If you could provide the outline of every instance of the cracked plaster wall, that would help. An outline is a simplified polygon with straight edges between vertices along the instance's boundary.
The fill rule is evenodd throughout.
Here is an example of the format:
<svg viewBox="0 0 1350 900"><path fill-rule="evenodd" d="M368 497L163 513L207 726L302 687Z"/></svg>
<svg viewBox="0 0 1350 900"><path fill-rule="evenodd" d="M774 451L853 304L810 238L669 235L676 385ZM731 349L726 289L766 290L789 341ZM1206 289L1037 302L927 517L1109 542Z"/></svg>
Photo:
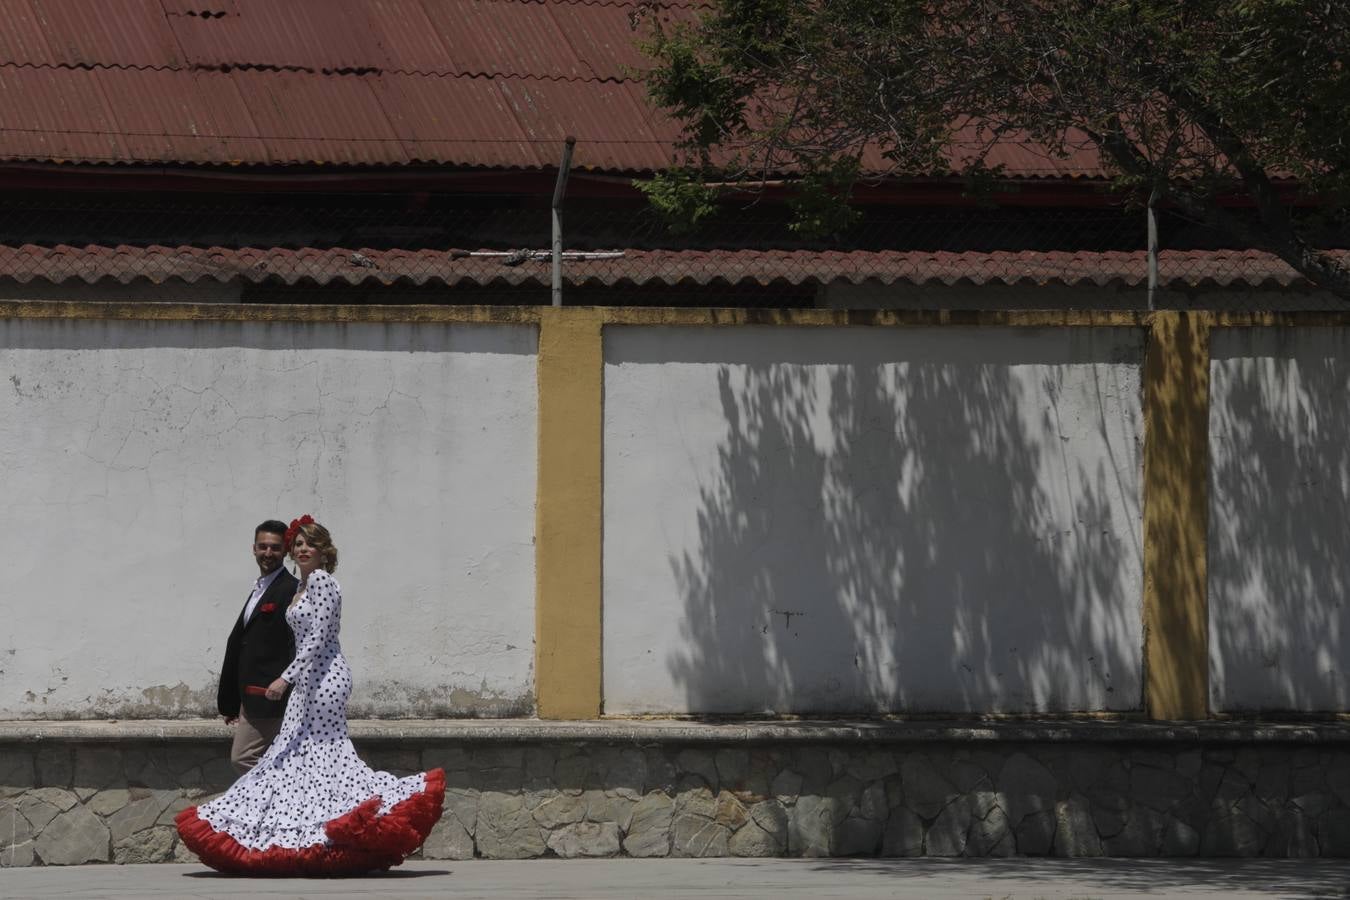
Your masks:
<svg viewBox="0 0 1350 900"><path fill-rule="evenodd" d="M356 675L351 713L358 716L520 715L533 710L534 512L536 460L536 330L512 326L16 319L0 321L0 544L6 562L0 580L5 626L0 633L0 718L168 717L214 715L215 687L225 640L257 573L248 548L257 522L310 512L331 527L341 555L337 576L344 589L343 643Z"/></svg>
<svg viewBox="0 0 1350 900"><path fill-rule="evenodd" d="M1142 333L1129 329L634 328L615 329L606 338L604 449L604 700L607 713L822 713L916 711L1018 712L1139 709L1142 701L1141 392Z"/></svg>

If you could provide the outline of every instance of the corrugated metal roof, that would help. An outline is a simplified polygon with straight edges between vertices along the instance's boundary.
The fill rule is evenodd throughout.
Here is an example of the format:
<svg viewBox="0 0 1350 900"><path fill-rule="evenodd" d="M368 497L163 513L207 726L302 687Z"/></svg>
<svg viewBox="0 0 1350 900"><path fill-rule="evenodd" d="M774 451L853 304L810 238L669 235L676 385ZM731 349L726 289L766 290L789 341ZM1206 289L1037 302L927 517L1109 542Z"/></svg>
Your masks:
<svg viewBox="0 0 1350 900"><path fill-rule="evenodd" d="M645 63L636 43L656 20L690 19L705 0L285 0L0 0L0 160L112 163L383 166L416 164L530 169L556 166L564 136L577 137L575 165L584 170L643 172L672 165L679 128L651 105L633 73ZM1032 144L1009 141L989 159L1019 176L1093 177L1102 175L1096 158L1085 150L1063 160L1049 158Z"/></svg>
<svg viewBox="0 0 1350 900"><path fill-rule="evenodd" d="M564 269L568 284L608 286L751 285L810 285L836 282L927 285L984 284L1141 287L1147 280L1147 261L1145 252L962 252L891 251L869 252L758 251L628 251L616 259L568 261ZM191 283L203 280L305 284L490 286L495 285L548 286L551 272L546 257L509 264L503 257L471 257L449 250L378 250L366 248L263 248L10 245L0 247L0 277L23 283L38 280L54 283L145 280L157 284L176 279ZM1272 288L1307 287L1307 283L1278 258L1260 251L1161 251L1159 276L1164 287ZM1350 250L1336 252L1350 261Z"/></svg>

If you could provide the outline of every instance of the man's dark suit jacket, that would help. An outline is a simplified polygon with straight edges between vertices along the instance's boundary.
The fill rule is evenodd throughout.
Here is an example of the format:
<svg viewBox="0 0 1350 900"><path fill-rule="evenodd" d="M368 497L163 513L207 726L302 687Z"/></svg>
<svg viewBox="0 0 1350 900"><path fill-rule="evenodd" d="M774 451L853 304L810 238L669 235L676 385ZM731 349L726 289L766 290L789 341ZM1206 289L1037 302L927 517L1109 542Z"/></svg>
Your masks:
<svg viewBox="0 0 1350 900"><path fill-rule="evenodd" d="M243 620L242 609L228 640L218 688L218 709L222 716L233 717L239 715L241 705L246 716L251 719L279 718L284 714L286 697L278 701L268 700L258 689L264 689L280 676L295 656L294 636L285 618L285 612L298 586L298 580L283 568L259 600L252 616L246 624Z"/></svg>

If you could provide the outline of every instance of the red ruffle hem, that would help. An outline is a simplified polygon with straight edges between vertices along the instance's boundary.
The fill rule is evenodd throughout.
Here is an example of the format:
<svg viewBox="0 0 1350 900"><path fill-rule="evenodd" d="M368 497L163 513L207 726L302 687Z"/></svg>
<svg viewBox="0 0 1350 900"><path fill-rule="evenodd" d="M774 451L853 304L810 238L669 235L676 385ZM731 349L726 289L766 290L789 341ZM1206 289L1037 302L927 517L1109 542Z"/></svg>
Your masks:
<svg viewBox="0 0 1350 900"><path fill-rule="evenodd" d="M441 815L446 781L442 768L427 771L425 790L394 805L383 817L376 814L382 802L377 795L328 823L324 827L330 843L294 849L272 847L265 850L248 849L227 833L215 831L210 824L198 816L196 805L179 812L175 821L184 844L207 866L225 873L258 876L299 876L355 874L386 869L398 865L423 843Z"/></svg>

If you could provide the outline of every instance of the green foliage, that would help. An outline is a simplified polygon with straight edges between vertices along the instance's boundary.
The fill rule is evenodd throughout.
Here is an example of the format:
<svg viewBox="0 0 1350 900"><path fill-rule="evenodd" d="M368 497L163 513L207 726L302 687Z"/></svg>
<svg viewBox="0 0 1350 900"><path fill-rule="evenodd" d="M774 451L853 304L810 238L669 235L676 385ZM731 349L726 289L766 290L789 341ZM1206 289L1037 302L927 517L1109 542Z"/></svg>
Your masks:
<svg viewBox="0 0 1350 900"><path fill-rule="evenodd" d="M807 238L816 238L841 234L854 224L860 214L845 201L858 173L857 160L849 158L841 158L832 161L824 168L811 171L800 181L797 192L788 200L795 217L788 227L798 235Z"/></svg>
<svg viewBox="0 0 1350 900"><path fill-rule="evenodd" d="M634 186L645 195L668 229L677 234L683 234L695 231L699 225L717 214L716 190L706 186L696 173L683 168L660 173L650 180L633 182Z"/></svg>
<svg viewBox="0 0 1350 900"><path fill-rule="evenodd" d="M802 178L795 209L802 234L826 234L847 227L847 217L830 207L846 198L857 171L847 168L869 151L888 161L890 170L867 174L920 175L956 169L982 189L987 157L999 140L1032 141L1052 156L1093 148L1124 189L1145 194L1157 189L1167 201L1251 243L1275 251L1314 281L1350 298L1350 274L1318 262L1280 184L1297 178L1304 202L1338 210L1350 197L1350 3L1313 0L928 0L716 0L697 23L659 32L647 46L657 65L646 76L651 96L685 125L685 147L706 173L720 159L720 181ZM703 209L688 183L648 193L672 210ZM1258 225L1242 224L1227 211L1233 197L1244 195L1259 214Z"/></svg>

